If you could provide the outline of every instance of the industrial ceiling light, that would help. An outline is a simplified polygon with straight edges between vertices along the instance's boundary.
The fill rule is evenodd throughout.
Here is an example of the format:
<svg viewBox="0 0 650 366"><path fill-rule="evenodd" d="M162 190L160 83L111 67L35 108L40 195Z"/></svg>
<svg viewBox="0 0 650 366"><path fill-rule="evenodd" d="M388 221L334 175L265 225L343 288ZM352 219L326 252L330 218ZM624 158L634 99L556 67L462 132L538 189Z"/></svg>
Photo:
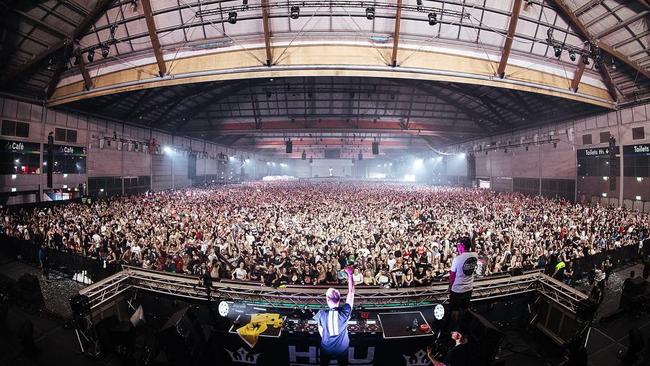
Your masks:
<svg viewBox="0 0 650 366"><path fill-rule="evenodd" d="M94 58L95 50L96 49L92 48L88 51L87 58L88 62L93 62Z"/></svg>
<svg viewBox="0 0 650 366"><path fill-rule="evenodd" d="M561 56L562 50L560 47L554 47L554 51L555 57L559 58Z"/></svg>
<svg viewBox="0 0 650 366"><path fill-rule="evenodd" d="M232 24L236 24L237 20L237 12L232 11L234 12L228 12L228 23Z"/></svg>
<svg viewBox="0 0 650 366"><path fill-rule="evenodd" d="M611 68L612 70L616 70L616 64L614 58L612 58L611 61Z"/></svg>
<svg viewBox="0 0 650 366"><path fill-rule="evenodd" d="M300 8L297 6L292 6L290 12L290 18L293 19L298 19L300 14Z"/></svg>
<svg viewBox="0 0 650 366"><path fill-rule="evenodd" d="M437 24L438 22L437 18L437 14L435 13L429 13L428 16L428 22L430 26L433 26Z"/></svg>
<svg viewBox="0 0 650 366"><path fill-rule="evenodd" d="M100 46L101 50L101 54L103 58L104 58L108 57L109 53L109 46L107 44L103 43Z"/></svg>
<svg viewBox="0 0 650 366"><path fill-rule="evenodd" d="M137 1L135 0L131 0L131 8L133 12L137 11Z"/></svg>
<svg viewBox="0 0 650 366"><path fill-rule="evenodd" d="M375 16L375 8L373 7L370 7L366 8L366 18L369 20L373 20Z"/></svg>
<svg viewBox="0 0 650 366"><path fill-rule="evenodd" d="M571 61L575 61L576 59L576 54L574 50L570 50L569 53L569 57Z"/></svg>
<svg viewBox="0 0 650 366"><path fill-rule="evenodd" d="M594 69L599 70L602 62L602 59L600 55L597 55L594 60Z"/></svg>
<svg viewBox="0 0 650 366"><path fill-rule="evenodd" d="M74 66L80 65L79 64L81 61L81 57L78 53L77 55L75 55L73 63Z"/></svg>
<svg viewBox="0 0 650 366"><path fill-rule="evenodd" d="M589 65L589 60L587 56L582 56L582 60L585 65Z"/></svg>
<svg viewBox="0 0 650 366"><path fill-rule="evenodd" d="M118 27L118 25L116 24L112 24L110 27L109 31L110 33L110 37L111 39L115 39L115 34Z"/></svg>

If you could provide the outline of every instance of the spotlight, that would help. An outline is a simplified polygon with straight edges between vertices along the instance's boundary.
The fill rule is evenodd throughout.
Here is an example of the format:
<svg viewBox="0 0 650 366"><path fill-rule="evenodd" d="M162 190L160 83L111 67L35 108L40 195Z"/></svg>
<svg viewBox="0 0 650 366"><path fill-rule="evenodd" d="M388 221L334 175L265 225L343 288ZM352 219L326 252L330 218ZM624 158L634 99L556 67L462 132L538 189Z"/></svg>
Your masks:
<svg viewBox="0 0 650 366"><path fill-rule="evenodd" d="M76 55L74 58L73 65L75 66L79 65L79 64L81 61L81 57L80 55Z"/></svg>
<svg viewBox="0 0 650 366"><path fill-rule="evenodd" d="M559 57L558 58L561 56L562 50L560 47L554 47L554 51L555 57Z"/></svg>
<svg viewBox="0 0 650 366"><path fill-rule="evenodd" d="M589 61L588 57L584 56L582 56L582 60L585 65L589 65Z"/></svg>
<svg viewBox="0 0 650 366"><path fill-rule="evenodd" d="M569 57L571 61L575 61L576 59L576 55L575 51L571 50L569 52Z"/></svg>
<svg viewBox="0 0 650 366"><path fill-rule="evenodd" d="M166 154L171 155L173 153L173 149L171 147L167 146L166 146L164 147L163 148L163 152Z"/></svg>
<svg viewBox="0 0 650 366"><path fill-rule="evenodd" d="M290 18L293 19L298 19L299 17L300 12L300 8L297 6L292 6L290 10Z"/></svg>
<svg viewBox="0 0 650 366"><path fill-rule="evenodd" d="M234 12L229 12L228 17L228 22L231 24L236 24L237 20L237 12L232 11Z"/></svg>
<svg viewBox="0 0 650 366"><path fill-rule="evenodd" d="M110 37L111 39L115 39L115 36L116 30L118 26L117 24L112 24L110 27L109 31L110 33Z"/></svg>
<svg viewBox="0 0 650 366"><path fill-rule="evenodd" d="M225 318L226 317L227 317L230 311L230 305L225 301L221 301L218 305L218 311L219 315Z"/></svg>
<svg viewBox="0 0 650 366"><path fill-rule="evenodd" d="M109 46L107 44L103 43L100 47L101 47L101 54L103 58L104 58L108 57L109 53Z"/></svg>
<svg viewBox="0 0 650 366"><path fill-rule="evenodd" d="M245 7L246 6L248 5L248 0L243 0L242 3Z"/></svg>
<svg viewBox="0 0 650 366"><path fill-rule="evenodd" d="M439 321L443 319L445 314L445 310L443 305L441 304L437 304L434 308L434 318Z"/></svg>
<svg viewBox="0 0 650 366"><path fill-rule="evenodd" d="M602 62L601 56L599 55L597 55L594 60L594 69L599 70Z"/></svg>
<svg viewBox="0 0 650 366"><path fill-rule="evenodd" d="M373 7L370 7L366 8L366 18L369 20L373 20L375 16L375 8Z"/></svg>
<svg viewBox="0 0 650 366"><path fill-rule="evenodd" d="M137 1L135 0L131 0L131 8L133 12L137 11Z"/></svg>
<svg viewBox="0 0 650 366"><path fill-rule="evenodd" d="M616 70L616 64L614 58L612 58L611 61L611 68L612 70Z"/></svg>
<svg viewBox="0 0 650 366"><path fill-rule="evenodd" d="M435 13L429 13L428 16L428 22L430 26L432 26L436 25L438 21L437 18L437 14Z"/></svg>

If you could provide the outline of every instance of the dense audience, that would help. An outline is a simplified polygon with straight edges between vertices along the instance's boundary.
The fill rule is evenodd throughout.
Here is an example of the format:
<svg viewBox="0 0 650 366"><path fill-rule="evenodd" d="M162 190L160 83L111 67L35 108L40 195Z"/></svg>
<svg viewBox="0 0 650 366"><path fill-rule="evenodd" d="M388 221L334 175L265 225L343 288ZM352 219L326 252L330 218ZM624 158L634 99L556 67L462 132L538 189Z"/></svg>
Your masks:
<svg viewBox="0 0 650 366"><path fill-rule="evenodd" d="M623 209L570 203L565 201L482 190L379 183L293 182L254 183L200 189L196 188L96 201L90 204L74 203L47 208L23 209L2 212L2 229L8 235L41 243L48 247L80 254L102 260L109 264L123 264L164 271L197 275L209 274L214 279L231 279L253 281L274 286L289 284L334 284L346 281L342 267L354 265L354 282L360 285L377 285L387 287L406 287L427 285L446 276L455 253L455 243L460 240L470 241L479 256L478 275L484 276L518 269L555 268L557 263L563 262L561 272L569 274L572 260L614 248L638 243L648 237L650 222L648 214Z"/></svg>

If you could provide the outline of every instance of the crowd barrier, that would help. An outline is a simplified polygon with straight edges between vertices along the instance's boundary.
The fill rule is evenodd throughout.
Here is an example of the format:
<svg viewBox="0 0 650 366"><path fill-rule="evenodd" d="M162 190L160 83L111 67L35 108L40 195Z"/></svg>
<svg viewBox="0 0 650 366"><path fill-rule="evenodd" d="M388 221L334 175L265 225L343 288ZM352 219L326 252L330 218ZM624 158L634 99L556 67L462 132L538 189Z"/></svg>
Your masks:
<svg viewBox="0 0 650 366"><path fill-rule="evenodd" d="M103 260L84 256L77 253L63 251L48 247L47 252L49 267L71 275L85 271L87 277L96 282L122 270L122 266L118 264L110 264ZM631 245L599 253L570 261L574 273L571 280L578 281L586 278L591 270L608 258L615 267L632 262L642 256L650 255L650 239L645 239L642 251L639 244ZM20 257L23 261L39 264L38 252L40 246L35 242L2 235L0 239L0 251L13 258ZM546 270L546 274L553 275L554 269L550 265ZM493 276L507 275L505 272Z"/></svg>
<svg viewBox="0 0 650 366"><path fill-rule="evenodd" d="M574 281L586 278L591 270L601 265L608 257L610 261L615 267L630 263L638 259L642 253L640 253L640 245L638 242L637 244L625 246L618 248L594 254L589 256L576 259L570 262L574 273L572 278ZM650 245L650 240L646 239L643 247L647 250ZM555 269L549 269L552 271Z"/></svg>
<svg viewBox="0 0 650 366"><path fill-rule="evenodd" d="M88 257L75 253L59 250L52 248L46 248L48 268L52 270L58 271L71 276L86 270L85 275L94 282L99 281L121 270L121 265L117 264L110 264L100 259ZM12 258L19 258L24 261L34 264L39 264L39 245L35 242L2 235L0 238L0 250L6 255Z"/></svg>

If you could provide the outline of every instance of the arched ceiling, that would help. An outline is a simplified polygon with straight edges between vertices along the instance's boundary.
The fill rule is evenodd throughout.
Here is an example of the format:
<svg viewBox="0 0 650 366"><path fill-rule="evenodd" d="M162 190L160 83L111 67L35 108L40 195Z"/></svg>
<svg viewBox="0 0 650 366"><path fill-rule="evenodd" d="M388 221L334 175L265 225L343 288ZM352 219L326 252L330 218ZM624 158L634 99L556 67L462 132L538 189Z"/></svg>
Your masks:
<svg viewBox="0 0 650 366"><path fill-rule="evenodd" d="M0 5L0 15L3 19L0 86L4 92L46 100L49 105L87 111L125 121L258 149L272 145L259 143L319 129L344 144L349 133L391 133L396 140L417 141L417 148L440 144L597 111L643 100L648 96L650 56L648 46L648 1L615 0L459 0L329 1L255 0L205 1L191 0L70 0L28 1L4 0ZM386 122L379 131L363 124ZM564 49L557 58L553 46ZM579 54L572 61L569 49ZM588 55L588 66L580 54Z"/></svg>

